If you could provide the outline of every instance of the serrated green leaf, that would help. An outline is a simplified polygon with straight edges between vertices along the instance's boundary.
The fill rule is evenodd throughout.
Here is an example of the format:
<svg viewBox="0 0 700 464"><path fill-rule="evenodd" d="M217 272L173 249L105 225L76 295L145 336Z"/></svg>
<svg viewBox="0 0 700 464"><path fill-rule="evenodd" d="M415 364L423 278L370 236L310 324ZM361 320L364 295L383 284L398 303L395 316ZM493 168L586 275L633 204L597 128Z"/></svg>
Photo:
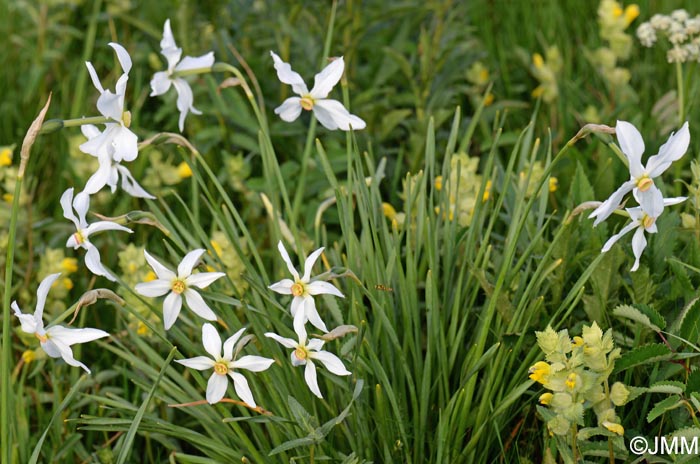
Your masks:
<svg viewBox="0 0 700 464"><path fill-rule="evenodd" d="M616 360L614 372L618 372L637 366L656 362L669 359L674 355L667 346L663 344L648 344L636 348L623 354L618 360Z"/></svg>
<svg viewBox="0 0 700 464"><path fill-rule="evenodd" d="M664 393L681 395L685 390L685 386L682 382L676 381L663 381L652 384L648 389L648 392L653 393Z"/></svg>
<svg viewBox="0 0 700 464"><path fill-rule="evenodd" d="M288 405L293 416L297 424L306 432L312 432L318 426L317 419L307 412L301 404L292 396L288 396Z"/></svg>
<svg viewBox="0 0 700 464"><path fill-rule="evenodd" d="M656 325L662 330L666 329L667 323L664 317L653 307L649 305L645 304L636 303L632 305L632 306L648 317L652 324Z"/></svg>
<svg viewBox="0 0 700 464"><path fill-rule="evenodd" d="M700 369L693 369L689 375L686 382L686 391L691 392L696 392L700 393Z"/></svg>
<svg viewBox="0 0 700 464"><path fill-rule="evenodd" d="M615 316L629 319L639 323L652 330L658 332L662 330L662 328L652 322L648 316L635 307L628 305L620 305L613 309L613 315Z"/></svg>
<svg viewBox="0 0 700 464"><path fill-rule="evenodd" d="M682 437L691 439L696 437L700 437L700 428L692 426L688 427L682 428L671 433L670 437Z"/></svg>
<svg viewBox="0 0 700 464"><path fill-rule="evenodd" d="M640 387L626 386L629 392L629 395L627 399L627 403L628 403L642 395L642 394L647 393L648 389L645 387Z"/></svg>
<svg viewBox="0 0 700 464"><path fill-rule="evenodd" d="M680 336L691 343L696 344L698 343L700 331L700 299L698 299L686 310L682 316L680 331Z"/></svg>
<svg viewBox="0 0 700 464"><path fill-rule="evenodd" d="M270 451L269 456L275 455L288 450L299 447L305 447L310 446L316 443L316 439L308 437L303 437L305 438L294 439L281 444Z"/></svg>
<svg viewBox="0 0 700 464"><path fill-rule="evenodd" d="M662 415L669 410L673 409L680 406L683 404L679 396L675 395L672 395L656 403L652 409L647 415L647 422L650 423Z"/></svg>

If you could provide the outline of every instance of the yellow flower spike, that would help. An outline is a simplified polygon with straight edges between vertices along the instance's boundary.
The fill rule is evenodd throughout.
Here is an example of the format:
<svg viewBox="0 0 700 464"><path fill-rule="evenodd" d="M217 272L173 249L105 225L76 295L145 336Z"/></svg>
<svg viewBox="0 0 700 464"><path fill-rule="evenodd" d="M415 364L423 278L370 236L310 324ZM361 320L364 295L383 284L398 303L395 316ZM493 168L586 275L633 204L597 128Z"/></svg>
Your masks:
<svg viewBox="0 0 700 464"><path fill-rule="evenodd" d="M436 177L434 181L434 186L437 191L441 191L443 187L443 176L440 175Z"/></svg>
<svg viewBox="0 0 700 464"><path fill-rule="evenodd" d="M182 179L188 178L192 176L192 171L190 167L187 163L183 161L177 167L177 173L179 178Z"/></svg>
<svg viewBox="0 0 700 464"><path fill-rule="evenodd" d="M391 221L393 221L396 217L397 213L394 207L390 204L386 202L382 202L382 208L384 216Z"/></svg>
<svg viewBox="0 0 700 464"><path fill-rule="evenodd" d="M154 280L157 278L156 274L152 271L148 271L148 272L144 278L145 283L146 282L149 282Z"/></svg>
<svg viewBox="0 0 700 464"><path fill-rule="evenodd" d="M12 150L6 147L1 150L0 151L0 167L8 166L12 165Z"/></svg>
<svg viewBox="0 0 700 464"><path fill-rule="evenodd" d="M544 405L548 405L551 401L553 397L553 394L548 392L543 394L539 397L539 400L540 404Z"/></svg>
<svg viewBox="0 0 700 464"><path fill-rule="evenodd" d="M537 382L544 384L546 380L545 377L548 377L550 373L550 365L543 361L539 361L529 368L529 378Z"/></svg>
<svg viewBox="0 0 700 464"><path fill-rule="evenodd" d="M78 268L78 263L76 258L69 258L67 257L62 260L60 265L61 269L64 273L69 274L76 272L77 272Z"/></svg>
<svg viewBox="0 0 700 464"><path fill-rule="evenodd" d="M577 375L574 373L570 373L567 377L565 384L570 390L573 390L576 386Z"/></svg>
<svg viewBox="0 0 700 464"><path fill-rule="evenodd" d="M25 364L29 364L30 363L36 359L36 353L35 351L30 349L23 352L21 356Z"/></svg>
<svg viewBox="0 0 700 464"><path fill-rule="evenodd" d="M541 54L537 53L536 53L534 54L533 55L533 64L537 69L541 69L544 65L544 60Z"/></svg>
<svg viewBox="0 0 700 464"><path fill-rule="evenodd" d="M552 193L557 191L558 187L558 179L555 177L550 177L549 180L549 192Z"/></svg>
<svg viewBox="0 0 700 464"><path fill-rule="evenodd" d="M605 421L601 424L609 431L619 435L619 436L623 436L624 434L624 429L622 425L616 423L608 422L610 421Z"/></svg>
<svg viewBox="0 0 700 464"><path fill-rule="evenodd" d="M625 21L626 25L625 27L629 26L640 14L640 10L639 5L633 4L626 7L624 11Z"/></svg>

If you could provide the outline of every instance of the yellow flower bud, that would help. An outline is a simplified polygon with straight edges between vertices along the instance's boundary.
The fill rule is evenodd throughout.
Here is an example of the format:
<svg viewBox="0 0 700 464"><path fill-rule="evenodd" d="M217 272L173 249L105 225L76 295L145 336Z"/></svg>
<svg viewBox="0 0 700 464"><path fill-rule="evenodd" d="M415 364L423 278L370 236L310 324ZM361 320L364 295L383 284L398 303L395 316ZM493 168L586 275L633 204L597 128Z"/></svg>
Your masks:
<svg viewBox="0 0 700 464"><path fill-rule="evenodd" d="M26 350L21 355L23 360L25 364L29 364L30 363L36 359L36 352L33 350Z"/></svg>
<svg viewBox="0 0 700 464"><path fill-rule="evenodd" d="M216 256L220 258L222 256L223 252L222 248L219 242L215 240L210 240L210 243L212 248L216 254Z"/></svg>
<svg viewBox="0 0 700 464"><path fill-rule="evenodd" d="M487 202L490 197L490 194L492 186L492 181L489 179L486 184L485 187L482 199L483 202Z"/></svg>
<svg viewBox="0 0 700 464"><path fill-rule="evenodd" d="M558 187L558 179L555 177L550 177L549 180L549 192L553 193L553 192L557 191Z"/></svg>
<svg viewBox="0 0 700 464"><path fill-rule="evenodd" d="M574 336L573 339L573 344L576 348L577 347L583 346L584 342L583 338L579 336Z"/></svg>
<svg viewBox="0 0 700 464"><path fill-rule="evenodd" d="M615 423L610 422L608 421L604 421L602 425L608 430L621 436L625 435L624 434L624 429L622 425Z"/></svg>
<svg viewBox="0 0 700 464"><path fill-rule="evenodd" d="M640 14L640 10L639 5L633 4L626 7L624 11L625 21L626 25L625 27L629 26Z"/></svg>
<svg viewBox="0 0 700 464"><path fill-rule="evenodd" d="M485 97L484 100L484 104L485 106L489 106L493 103L494 99L495 98L493 94L489 92Z"/></svg>
<svg viewBox="0 0 700 464"><path fill-rule="evenodd" d="M77 271L78 269L78 263L76 258L67 258L69 257L62 259L60 267L62 271L67 274L73 273Z"/></svg>
<svg viewBox="0 0 700 464"><path fill-rule="evenodd" d="M183 161L177 167L177 173L179 178L182 179L188 178L192 176L192 171L190 167L187 163Z"/></svg>
<svg viewBox="0 0 700 464"><path fill-rule="evenodd" d="M383 202L385 203L382 203L383 214L391 221L393 221L396 217L397 213L393 206L387 202Z"/></svg>
<svg viewBox="0 0 700 464"><path fill-rule="evenodd" d="M577 379L578 375L572 372L567 377L565 384L570 390L572 390L576 387Z"/></svg>
<svg viewBox="0 0 700 464"><path fill-rule="evenodd" d="M65 277L61 279L61 282L63 286L66 290L71 290L73 287L74 286L72 281L70 278L66 277Z"/></svg>
<svg viewBox="0 0 700 464"><path fill-rule="evenodd" d="M441 191L443 187L443 178L440 174L440 176L437 176L434 181L434 186L437 191Z"/></svg>
<svg viewBox="0 0 700 464"><path fill-rule="evenodd" d="M156 280L157 276L156 275L153 271L148 271L148 272L144 278L144 281L147 282L151 281Z"/></svg>
<svg viewBox="0 0 700 464"><path fill-rule="evenodd" d="M541 69L544 65L544 60L541 54L537 53L536 53L534 54L533 55L533 64L537 69Z"/></svg>
<svg viewBox="0 0 700 464"><path fill-rule="evenodd" d="M540 404L544 405L548 405L552 399L553 398L553 394L548 392L543 394L539 397L539 400Z"/></svg>
<svg viewBox="0 0 700 464"><path fill-rule="evenodd" d="M6 147L1 150L0 151L0 166L10 166L12 163L12 150Z"/></svg>

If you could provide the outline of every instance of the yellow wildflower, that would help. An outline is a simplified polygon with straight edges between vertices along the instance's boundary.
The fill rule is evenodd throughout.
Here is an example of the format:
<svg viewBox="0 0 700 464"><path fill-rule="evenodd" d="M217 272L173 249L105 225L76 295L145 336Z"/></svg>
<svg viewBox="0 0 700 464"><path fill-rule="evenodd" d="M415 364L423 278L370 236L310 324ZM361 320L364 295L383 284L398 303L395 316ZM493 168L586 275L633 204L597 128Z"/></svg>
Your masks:
<svg viewBox="0 0 700 464"><path fill-rule="evenodd" d="M553 398L553 394L548 392L543 394L539 397L539 402L544 405L548 405L552 399Z"/></svg>
<svg viewBox="0 0 700 464"><path fill-rule="evenodd" d="M555 177L550 177L549 180L549 192L556 192L558 188L558 179Z"/></svg>
<svg viewBox="0 0 700 464"><path fill-rule="evenodd" d="M382 203L383 214L391 221L393 221L396 217L397 213L394 207L390 204L386 202Z"/></svg>
<svg viewBox="0 0 700 464"><path fill-rule="evenodd" d="M541 54L537 53L533 53L533 64L536 68L541 69L544 65L544 60Z"/></svg>
<svg viewBox="0 0 700 464"><path fill-rule="evenodd" d="M183 179L191 177L193 173L190 167L187 163L183 161L177 167L177 173L180 178Z"/></svg>
<svg viewBox="0 0 700 464"><path fill-rule="evenodd" d="M443 177L440 175L436 177L434 181L434 186L437 191L441 191L443 187Z"/></svg>
<svg viewBox="0 0 700 464"><path fill-rule="evenodd" d="M567 387L571 390L572 390L576 387L577 379L577 375L573 372L568 375L566 380L565 383Z"/></svg>
<svg viewBox="0 0 700 464"><path fill-rule="evenodd" d="M63 272L67 274L77 272L78 268L77 258L72 258L66 257L61 261L61 265L60 266Z"/></svg>
<svg viewBox="0 0 700 464"><path fill-rule="evenodd" d="M640 9L638 5L633 4L626 7L624 13L626 25L625 27L629 26L640 14Z"/></svg>
<svg viewBox="0 0 700 464"><path fill-rule="evenodd" d="M148 272L144 278L145 283L146 282L149 282L154 280L157 278L156 274L152 271L148 271Z"/></svg>
<svg viewBox="0 0 700 464"><path fill-rule="evenodd" d="M35 351L30 349L23 352L21 356L25 364L29 364L30 363L36 359L36 353Z"/></svg>
<svg viewBox="0 0 700 464"><path fill-rule="evenodd" d="M573 344L575 347L579 347L583 345L584 343L584 341L582 337L578 336L574 336L573 339Z"/></svg>
<svg viewBox="0 0 700 464"><path fill-rule="evenodd" d="M622 425L615 423L610 422L608 421L604 421L602 425L608 430L621 436L625 435L624 434L624 429Z"/></svg>
<svg viewBox="0 0 700 464"><path fill-rule="evenodd" d="M539 361L529 368L529 378L537 382L544 384L547 380L545 378L549 376L551 370L549 364L543 361Z"/></svg>
<svg viewBox="0 0 700 464"><path fill-rule="evenodd" d="M8 166L12 165L12 149L6 147L0 150L0 166Z"/></svg>

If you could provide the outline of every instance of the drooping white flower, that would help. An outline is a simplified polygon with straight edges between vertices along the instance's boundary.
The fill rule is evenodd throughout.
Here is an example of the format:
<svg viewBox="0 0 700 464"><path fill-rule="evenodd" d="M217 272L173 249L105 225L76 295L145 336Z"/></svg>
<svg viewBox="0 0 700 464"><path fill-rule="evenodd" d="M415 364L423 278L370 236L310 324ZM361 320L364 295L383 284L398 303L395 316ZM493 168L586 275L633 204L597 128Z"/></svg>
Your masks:
<svg viewBox="0 0 700 464"><path fill-rule="evenodd" d="M241 329L223 343L223 357L222 353L222 342L218 333L212 324L206 323L202 326L202 339L205 350L211 357L201 356L175 361L191 369L202 370L213 369L214 371L208 381L206 393L206 399L208 403L213 404L218 402L224 397L228 384L227 376L231 376L237 396L253 408L257 407L246 378L236 370L241 369L258 372L268 369L274 360L259 356L248 355L234 361L234 347L246 328Z"/></svg>
<svg viewBox="0 0 700 464"><path fill-rule="evenodd" d="M285 347L295 350L291 353L291 361L294 366L305 365L305 380L310 390L319 398L323 398L318 385L316 369L314 361L320 362L332 373L340 376L351 375L342 362L337 356L327 351L321 350L325 341L318 339L312 339L307 341L307 333L304 326L300 326L300 330L295 330L299 339L298 342L292 339L283 337L271 332L265 333L265 336L273 339Z"/></svg>
<svg viewBox="0 0 700 464"><path fill-rule="evenodd" d="M155 197L143 189L134 178L126 167L119 162L115 161L113 155L114 151L112 146L106 152L98 156L99 168L88 180L84 189L85 192L92 195L98 192L107 184L110 188L113 194L116 190L119 178L121 177L121 186L123 190L133 197L155 199ZM100 136L102 134L96 126L90 124L81 126L82 133L90 140Z"/></svg>
<svg viewBox="0 0 700 464"><path fill-rule="evenodd" d="M344 70L344 59L340 57L334 60L315 76L313 89L309 91L300 75L292 70L290 65L282 61L280 57L271 51L275 69L281 82L292 86L293 91L300 96L287 98L275 111L285 122L291 122L297 119L301 113L302 109L313 112L315 116L322 125L328 129L333 130L339 129L344 131L365 129L366 125L363 120L349 112L340 101L327 98L333 87L339 82Z"/></svg>
<svg viewBox="0 0 700 464"><path fill-rule="evenodd" d="M22 330L27 333L34 334L40 342L42 348L50 357L57 358L62 357L68 365L82 368L89 373L92 372L84 364L74 358L71 346L80 343L84 343L108 336L107 332L98 329L86 328L79 329L56 326L44 329L43 316L44 307L48 293L51 287L61 274L57 273L50 275L43 279L37 290L37 302L34 314L23 314L16 301L12 301L12 307L16 316L20 319Z"/></svg>
<svg viewBox="0 0 700 464"><path fill-rule="evenodd" d="M99 221L91 224L87 224L86 215L89 209L90 199L89 194L84 191L73 197L74 192L74 188L69 188L62 195L60 202L63 210L63 214L65 218L73 222L76 228L76 232L69 237L66 243L66 247L71 247L75 249L82 248L86 250L85 259L85 264L92 273L96 275L103 276L112 281L116 280L114 276L102 265L100 257L99 250L90 242L89 237L94 233L106 230L117 230L132 233L131 229L109 221Z"/></svg>
<svg viewBox="0 0 700 464"><path fill-rule="evenodd" d="M636 228L632 241L633 253L635 257L635 261L631 271L635 272L638 268L641 255L647 244L645 232L652 233L657 233L658 229L656 223L656 221L663 211L665 206L677 204L685 200L687 197L676 197L672 198L661 198L661 201L654 201L649 209L647 210L640 206L626 209L632 221L606 242L601 251L606 252L623 236Z"/></svg>
<svg viewBox="0 0 700 464"><path fill-rule="evenodd" d="M131 113L125 110L125 96L128 77L132 64L129 54L119 43L108 44L115 50L119 62L124 72L117 81L114 94L109 89L104 89L94 68L90 62L86 62L93 84L100 93L97 103L97 108L102 115L114 121L105 124L105 130L81 145L80 150L97 157L109 155L117 162L124 161L133 161L138 156L138 138L129 128L131 121Z"/></svg>
<svg viewBox="0 0 700 464"><path fill-rule="evenodd" d="M193 106L193 93L187 81L181 77L174 77L173 73L192 70L211 68L214 63L214 52L197 57L186 56L180 61L183 50L176 45L170 25L169 19L164 23L163 37L160 43L161 53L166 59L168 63L168 70L155 73L150 83L152 90L150 96L162 95L168 91L172 84L178 93L177 107L180 112L179 123L179 130L183 132L185 119L189 111L198 115L202 113Z"/></svg>
<svg viewBox="0 0 700 464"><path fill-rule="evenodd" d="M328 332L325 324L318 313L313 296L323 294L331 294L342 298L344 296L333 284L323 281L311 281L310 274L314 264L323 251L323 246L309 255L304 264L304 274L300 277L294 266L281 240L277 245L280 253L294 279L284 279L267 287L277 293L294 296L291 305L291 313L294 320L294 327L296 331L308 321L323 332Z"/></svg>
<svg viewBox="0 0 700 464"><path fill-rule="evenodd" d="M663 196L654 183L653 179L659 176L670 167L671 163L681 158L687 150L690 139L688 124L687 121L677 133L671 135L666 143L660 147L658 154L650 157L644 167L640 161L645 148L644 142L640 133L632 124L624 121L617 121L616 134L622 151L629 161L630 180L626 182L596 209L590 214L590 218L595 218L594 227L610 216L621 203L625 194L631 191L643 209L650 211L663 200Z"/></svg>
<svg viewBox="0 0 700 464"><path fill-rule="evenodd" d="M153 269L158 278L152 281L136 284L135 289L139 294L149 297L157 297L168 294L164 301L163 308L163 316L164 326L166 330L170 329L179 315L182 305L182 299L183 295L190 309L196 314L209 321L214 321L218 318L205 302L202 297L194 288L205 288L226 274L219 272L205 272L192 274L193 269L205 251L204 249L197 249L188 253L179 265L176 274L164 266L144 250L146 260Z"/></svg>

